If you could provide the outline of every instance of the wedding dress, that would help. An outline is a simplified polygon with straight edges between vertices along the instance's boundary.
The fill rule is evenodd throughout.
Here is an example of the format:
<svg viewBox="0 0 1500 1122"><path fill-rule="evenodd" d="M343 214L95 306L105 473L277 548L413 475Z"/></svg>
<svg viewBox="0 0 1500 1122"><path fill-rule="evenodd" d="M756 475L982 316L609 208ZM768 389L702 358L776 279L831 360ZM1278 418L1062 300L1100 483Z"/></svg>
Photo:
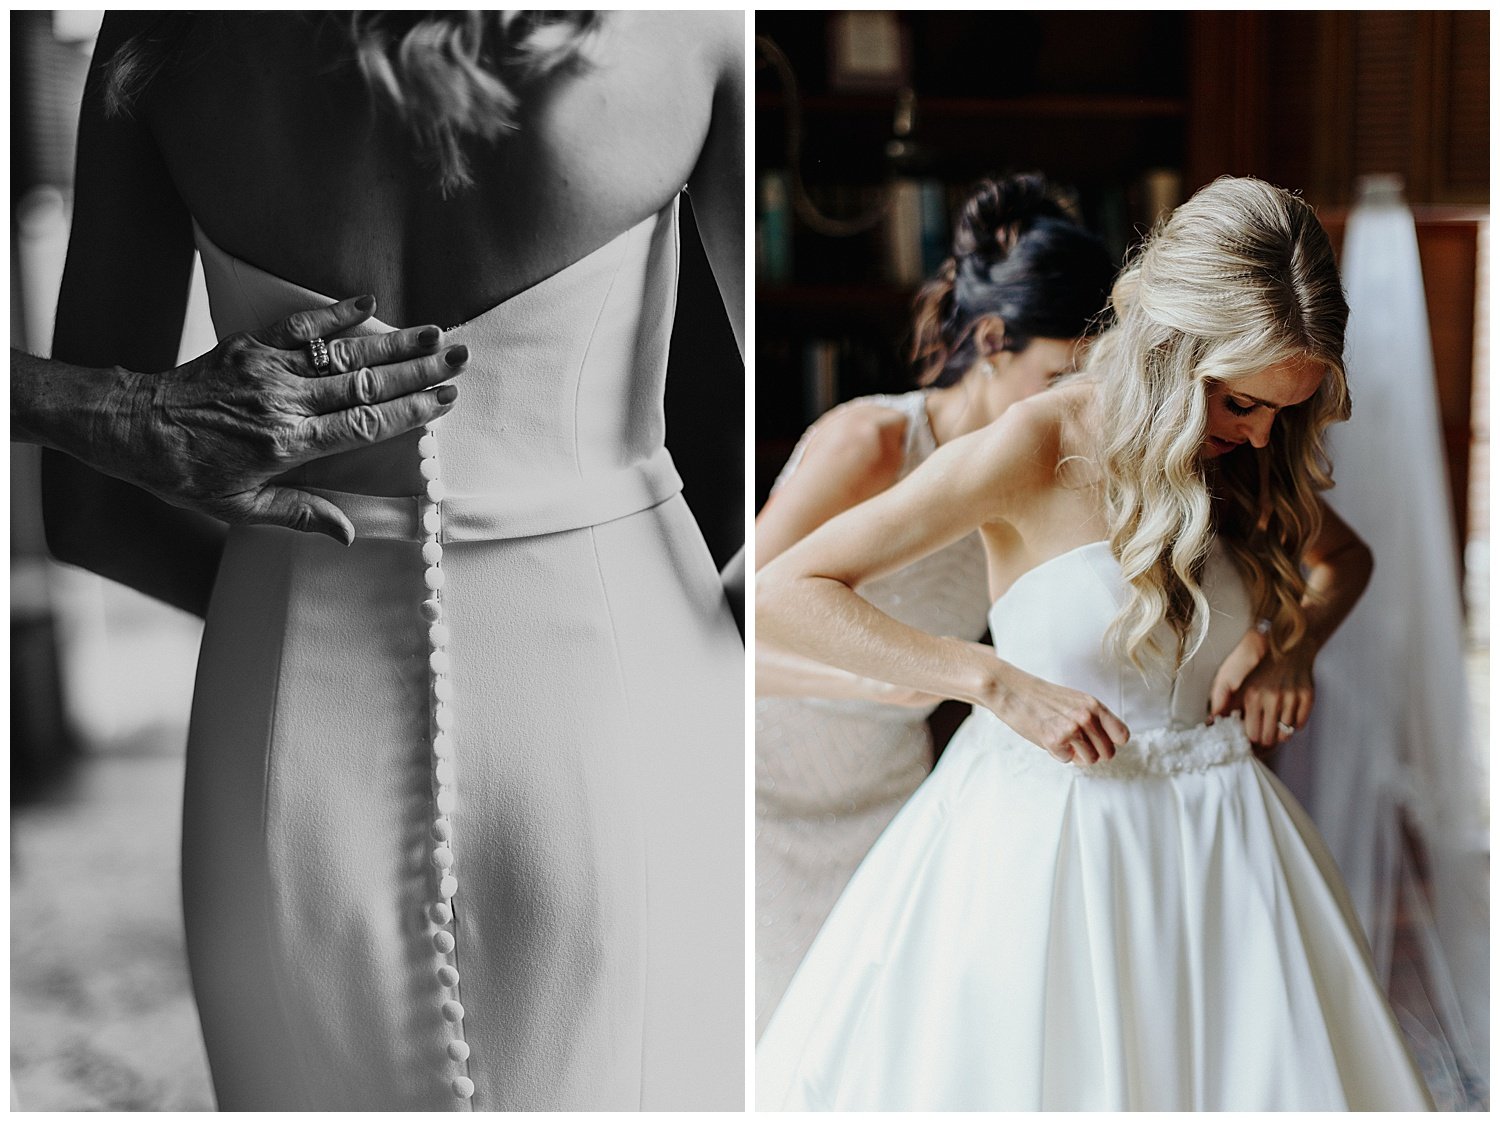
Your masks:
<svg viewBox="0 0 1500 1122"><path fill-rule="evenodd" d="M1203 724L1213 675L1252 622L1248 596L1225 551L1216 548L1203 579L1213 613L1206 641L1178 672L1141 673L1104 652L1103 637L1127 590L1105 541L1072 550L1026 573L991 607L990 622L998 656L1033 674L1092 693L1124 720L1133 736L1112 761L1086 768L1060 763L978 708L854 875L788 989L758 1048L758 1109L1212 1110L1429 1109L1428 1099L1375 977L1349 901L1326 851L1303 812L1254 756L1237 717Z"/></svg>
<svg viewBox="0 0 1500 1122"><path fill-rule="evenodd" d="M675 203L446 336L471 350L458 404L417 452L417 434L311 466L293 478L334 498L357 526L353 546L267 526L231 529L208 615L191 723L183 832L183 889L193 984L221 1109L734 1109L743 1106L743 650L716 573L663 444L662 388L677 285L677 207ZM328 299L226 254L197 231L218 334L260 327ZM447 495L434 504L417 467L432 459ZM441 643L422 613L441 587ZM363 493L410 476L397 493Z"/></svg>
<svg viewBox="0 0 1500 1122"><path fill-rule="evenodd" d="M933 707L905 707L869 701L776 697L758 699L755 706L756 767L755 958L757 1032L762 1031L791 977L856 866L882 830L932 768L933 746L926 720ZM897 619L931 634L977 639L984 633L988 592L987 563L978 535L973 534L903 569L861 587L860 594ZM900 412L907 418L899 479L909 474L937 448L926 409L925 390L899 395L867 396L848 404L870 404ZM772 495L796 472L809 439L804 435L778 477Z"/></svg>

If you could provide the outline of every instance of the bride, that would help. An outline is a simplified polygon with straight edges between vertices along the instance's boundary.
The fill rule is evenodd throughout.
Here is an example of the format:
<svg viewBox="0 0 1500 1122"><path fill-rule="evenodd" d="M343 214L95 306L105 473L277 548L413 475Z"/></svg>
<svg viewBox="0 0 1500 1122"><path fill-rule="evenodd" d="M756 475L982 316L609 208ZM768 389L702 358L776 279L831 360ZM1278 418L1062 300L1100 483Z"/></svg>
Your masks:
<svg viewBox="0 0 1500 1122"><path fill-rule="evenodd" d="M944 446L904 482L827 524L760 571L757 596L759 635L790 649L898 685L973 702L974 713L855 875L792 982L757 1051L759 1109L1265 1110L1426 1109L1431 1106L1376 979L1342 883L1306 816L1256 758L1308 720L1314 656L1357 599L1372 569L1369 551L1317 496L1329 486L1322 433L1350 410L1341 357L1347 313L1329 242L1308 205L1255 179L1223 179L1198 193L1151 237L1114 286L1115 324L1094 347L1085 374L1012 408L998 423ZM994 650L905 628L852 590L978 528L989 560Z"/></svg>
<svg viewBox="0 0 1500 1122"><path fill-rule="evenodd" d="M662 385L676 293L678 200L685 184L735 331L742 325L743 19L726 13L115 13L104 23L81 119L75 219L56 331L56 357L82 365L156 372L173 366L194 248L201 254L217 333L255 329L344 293L377 293L381 317L362 330L444 324L441 348L468 371L453 410L425 430L306 465L281 481L342 511L355 531L352 545L271 526L224 527L52 459L46 486L48 528L69 559L207 616L189 736L183 831L183 891L192 981L221 1109L731 1109L743 1104L743 653L730 608L663 442ZM304 351L314 368L346 374L351 345L317 339Z"/></svg>

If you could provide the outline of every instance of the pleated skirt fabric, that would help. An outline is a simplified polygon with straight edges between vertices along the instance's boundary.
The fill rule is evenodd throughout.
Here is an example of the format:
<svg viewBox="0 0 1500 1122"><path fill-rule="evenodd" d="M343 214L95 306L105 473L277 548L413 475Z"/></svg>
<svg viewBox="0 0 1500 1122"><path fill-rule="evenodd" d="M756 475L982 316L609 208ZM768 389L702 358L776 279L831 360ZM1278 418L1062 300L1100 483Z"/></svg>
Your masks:
<svg viewBox="0 0 1500 1122"><path fill-rule="evenodd" d="M757 1050L757 1108L765 1110L1426 1110L1430 1104L1372 970L1352 909L1325 848L1299 807L1267 769L1248 757L1170 774L1101 778L1056 763L983 712L961 728L933 774L884 833L854 877L794 979Z"/></svg>

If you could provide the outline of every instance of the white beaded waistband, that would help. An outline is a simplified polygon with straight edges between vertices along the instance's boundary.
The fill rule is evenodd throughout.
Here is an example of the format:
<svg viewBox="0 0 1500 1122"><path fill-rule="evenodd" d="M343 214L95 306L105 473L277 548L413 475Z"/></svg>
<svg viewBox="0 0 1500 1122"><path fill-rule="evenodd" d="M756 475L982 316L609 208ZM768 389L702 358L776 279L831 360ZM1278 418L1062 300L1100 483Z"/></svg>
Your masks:
<svg viewBox="0 0 1500 1122"><path fill-rule="evenodd" d="M1163 728L1138 732L1124 745L1118 747L1112 759L1091 765L1071 765L1083 776L1091 778L1129 778L1165 776L1189 772L1200 772L1252 758L1254 751L1238 715L1183 729Z"/></svg>
<svg viewBox="0 0 1500 1122"><path fill-rule="evenodd" d="M605 473L559 480L542 489L518 488L518 493L467 495L438 492L442 512L439 542L445 543L533 536L597 525L653 507L681 492L682 482L665 447L645 461ZM434 500L433 495L379 496L299 485L300 489L333 501L353 523L357 537L420 542L427 540L421 514Z"/></svg>
<svg viewBox="0 0 1500 1122"><path fill-rule="evenodd" d="M997 754L1016 772L1044 771L1061 776L1071 775L1083 779L1137 779L1167 777L1180 774L1199 772L1252 759L1255 753L1238 715L1222 717L1213 722L1184 728L1169 727L1136 731L1127 743L1118 747L1113 758L1089 765L1059 762L1040 747L1026 741L988 712L984 711L1005 734L1005 742Z"/></svg>

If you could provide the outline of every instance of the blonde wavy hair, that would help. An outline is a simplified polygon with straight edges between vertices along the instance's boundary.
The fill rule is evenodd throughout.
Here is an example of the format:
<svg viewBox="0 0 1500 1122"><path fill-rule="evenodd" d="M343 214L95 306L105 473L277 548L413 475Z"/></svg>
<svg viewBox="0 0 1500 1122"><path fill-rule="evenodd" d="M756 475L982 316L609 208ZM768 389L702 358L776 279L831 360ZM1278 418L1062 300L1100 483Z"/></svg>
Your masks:
<svg viewBox="0 0 1500 1122"><path fill-rule="evenodd" d="M589 38L604 17L599 11L346 11L325 13L320 19L333 28L369 88L404 122L420 149L433 159L444 194L473 184L467 145L472 139L491 143L517 128L521 94L527 85L580 60ZM154 78L177 61L192 24L194 12L167 12L121 44L103 64L104 103L107 116L126 115Z"/></svg>
<svg viewBox="0 0 1500 1122"><path fill-rule="evenodd" d="M1088 365L1098 379L1103 471L1110 545L1130 587L1130 597L1111 625L1106 639L1140 668L1148 655L1183 661L1199 648L1209 626L1209 607L1199 582L1217 535L1245 578L1255 613L1269 623L1270 648L1280 656L1305 634L1303 554L1320 530L1319 492L1333 485L1323 437L1327 425L1348 418L1350 405L1342 356L1348 311L1329 240L1310 206L1293 194L1253 178L1220 178L1180 207L1139 247L1117 280L1110 299L1116 323L1097 341ZM1310 400L1280 411L1266 449L1242 448L1207 464L1202 458L1210 382L1231 384L1282 361L1308 358L1326 371ZM1155 634L1164 620L1176 636L1176 651L1161 651Z"/></svg>

